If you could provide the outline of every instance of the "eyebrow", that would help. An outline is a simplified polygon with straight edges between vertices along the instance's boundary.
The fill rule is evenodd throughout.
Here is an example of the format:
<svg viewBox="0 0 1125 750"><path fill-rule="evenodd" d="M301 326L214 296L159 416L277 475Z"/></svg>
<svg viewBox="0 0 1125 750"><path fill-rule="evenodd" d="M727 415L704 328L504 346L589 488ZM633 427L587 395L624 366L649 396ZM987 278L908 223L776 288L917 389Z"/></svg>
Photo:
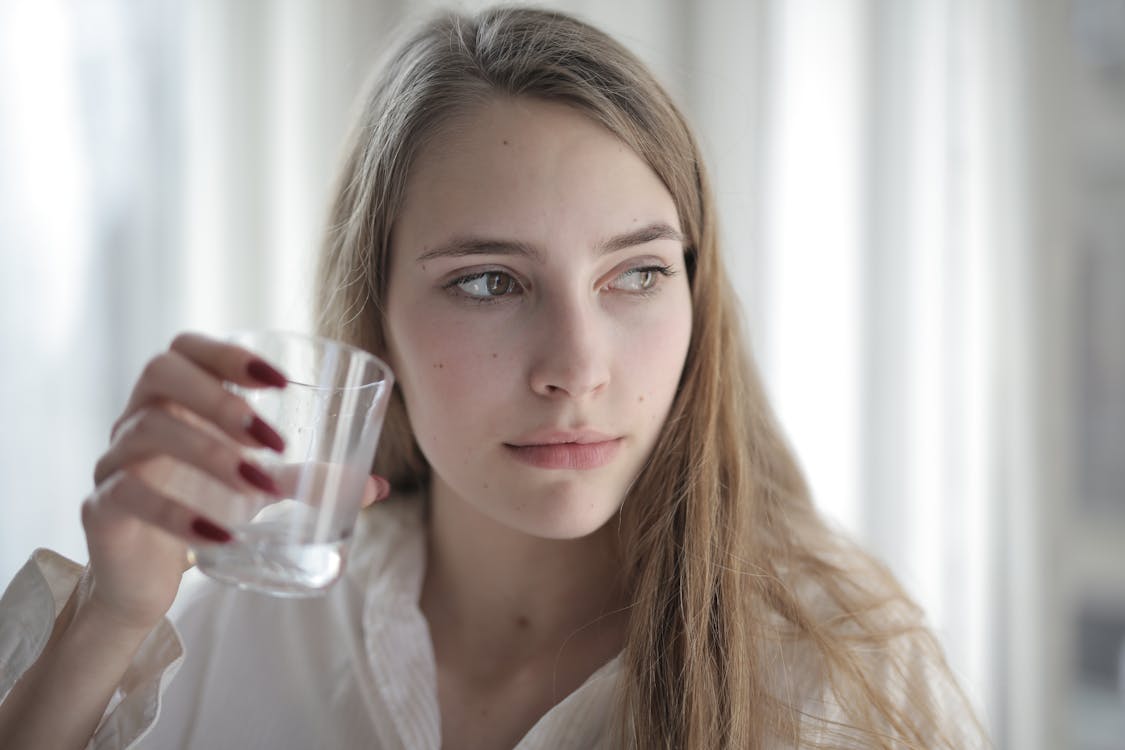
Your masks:
<svg viewBox="0 0 1125 750"><path fill-rule="evenodd" d="M535 246L518 241L470 236L461 236L427 251L417 258L417 262L421 263L441 257L458 257L482 254L509 255L518 255L541 261L542 255ZM608 238L600 243L595 250L599 254L609 254L620 250L658 240L673 240L681 244L685 243L683 235L665 222L654 222L638 229Z"/></svg>

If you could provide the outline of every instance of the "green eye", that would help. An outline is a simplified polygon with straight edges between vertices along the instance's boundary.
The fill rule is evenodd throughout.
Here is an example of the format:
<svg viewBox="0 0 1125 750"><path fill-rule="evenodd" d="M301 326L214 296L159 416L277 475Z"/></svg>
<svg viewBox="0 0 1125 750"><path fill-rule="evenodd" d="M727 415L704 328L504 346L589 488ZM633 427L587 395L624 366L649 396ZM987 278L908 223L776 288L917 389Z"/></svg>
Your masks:
<svg viewBox="0 0 1125 750"><path fill-rule="evenodd" d="M645 266L627 270L617 277L610 286L615 290L628 292L641 293L651 291L658 283L660 277L671 276L673 272L670 266Z"/></svg>
<svg viewBox="0 0 1125 750"><path fill-rule="evenodd" d="M634 276L635 280L635 287L642 290L646 290L650 288L656 283L657 275L655 271L646 269L638 271Z"/></svg>

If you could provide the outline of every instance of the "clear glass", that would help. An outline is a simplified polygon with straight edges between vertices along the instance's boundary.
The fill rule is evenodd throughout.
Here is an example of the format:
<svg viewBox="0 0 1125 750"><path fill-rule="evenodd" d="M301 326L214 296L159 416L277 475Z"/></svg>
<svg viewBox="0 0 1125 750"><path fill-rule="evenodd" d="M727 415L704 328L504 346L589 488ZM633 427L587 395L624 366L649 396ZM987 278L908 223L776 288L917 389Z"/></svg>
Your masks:
<svg viewBox="0 0 1125 750"><path fill-rule="evenodd" d="M253 331L233 334L229 340L259 355L286 375L289 383L284 389L226 387L244 398L258 415L282 435L287 444L281 455L267 448L247 450L246 454L271 476L284 493L281 498L264 493L236 494L229 490L193 493L197 504L231 531L235 539L225 544L196 544L190 551L199 570L213 578L242 588L280 596L315 596L342 577L349 538L354 531L394 381L390 367L368 352L336 341L291 332Z"/></svg>

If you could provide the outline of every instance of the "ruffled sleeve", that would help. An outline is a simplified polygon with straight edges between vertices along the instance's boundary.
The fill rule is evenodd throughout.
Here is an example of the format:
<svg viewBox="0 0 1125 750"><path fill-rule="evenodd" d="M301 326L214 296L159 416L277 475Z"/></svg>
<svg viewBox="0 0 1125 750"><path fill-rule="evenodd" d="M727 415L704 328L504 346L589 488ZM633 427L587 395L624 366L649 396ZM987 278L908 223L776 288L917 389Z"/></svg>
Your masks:
<svg viewBox="0 0 1125 750"><path fill-rule="evenodd" d="M35 662L51 635L56 618L74 590L84 570L82 566L50 550L38 548L11 581L0 601L0 701L7 697L18 678ZM183 647L179 636L166 618L145 639L123 677L88 747L98 750L116 750L133 747L147 733L159 715L161 696L182 662Z"/></svg>

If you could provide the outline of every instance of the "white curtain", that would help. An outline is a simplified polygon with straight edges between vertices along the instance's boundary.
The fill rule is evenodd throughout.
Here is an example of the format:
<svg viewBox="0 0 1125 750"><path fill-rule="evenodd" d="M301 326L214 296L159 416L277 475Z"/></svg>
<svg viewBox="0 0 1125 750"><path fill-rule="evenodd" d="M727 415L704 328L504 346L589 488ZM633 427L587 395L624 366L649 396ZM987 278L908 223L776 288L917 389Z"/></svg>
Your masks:
<svg viewBox="0 0 1125 750"><path fill-rule="evenodd" d="M825 513L887 561L926 610L1001 747L1047 748L1058 719L1040 689L1042 637L1028 618L1040 605L1023 575L1042 565L1027 443L1034 420L1027 310L1031 273L1024 235L1028 143L1025 60L1035 24L1030 7L1012 0L786 0L595 3L548 3L583 15L616 35L650 63L697 124L717 190L730 268L743 299L752 343L780 415ZM5 423L0 461L0 579L7 580L35 546L50 546L84 560L78 509L110 425L143 361L183 328L217 332L239 326L308 327L310 260L352 100L393 26L432 7L432 3L119 0L0 2L0 366Z"/></svg>

